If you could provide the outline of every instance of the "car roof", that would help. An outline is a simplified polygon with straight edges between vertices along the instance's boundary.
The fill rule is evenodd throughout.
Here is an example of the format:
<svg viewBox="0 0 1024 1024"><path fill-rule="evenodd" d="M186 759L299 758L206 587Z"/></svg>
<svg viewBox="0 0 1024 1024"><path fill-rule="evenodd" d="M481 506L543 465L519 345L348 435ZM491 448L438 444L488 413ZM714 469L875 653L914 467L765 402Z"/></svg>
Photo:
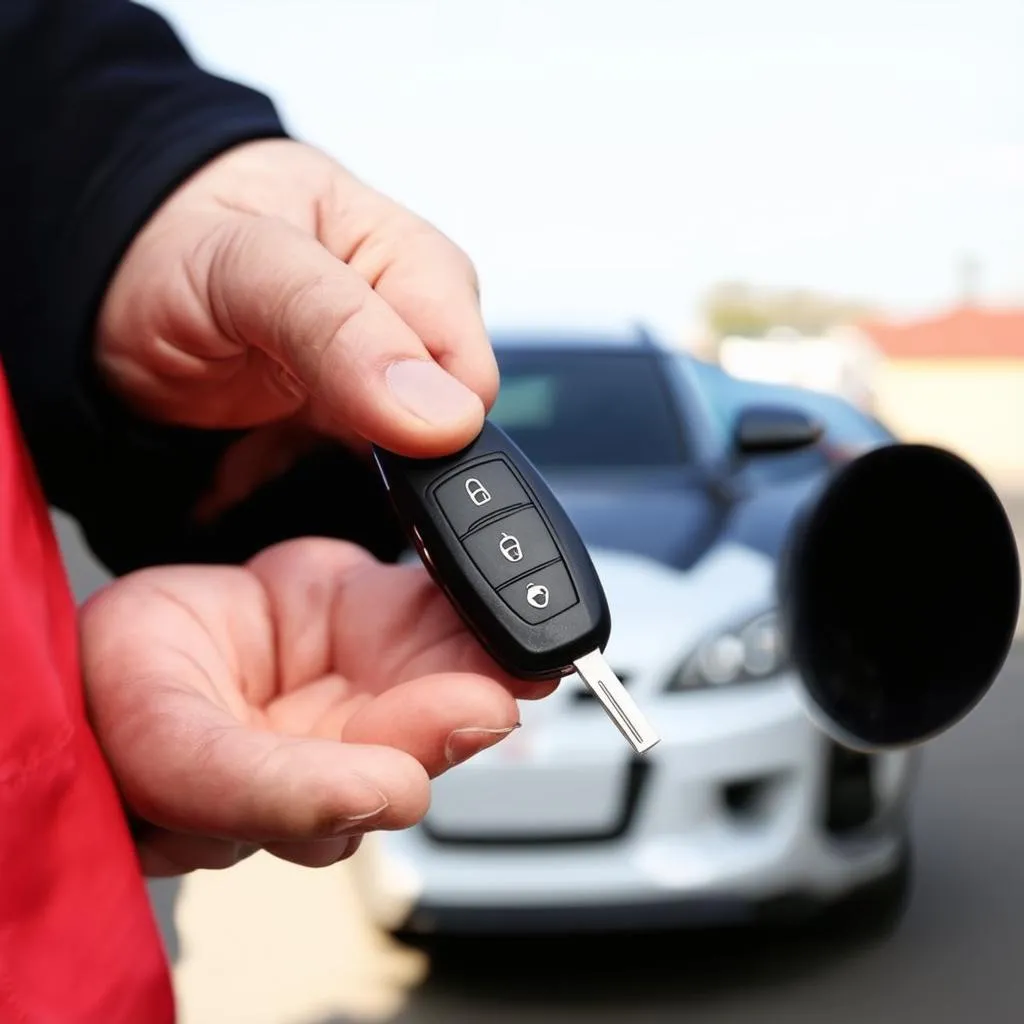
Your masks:
<svg viewBox="0 0 1024 1024"><path fill-rule="evenodd" d="M643 351L654 352L665 350L666 346L650 331L642 325L634 325L621 328L576 329L563 327L514 329L496 329L491 334L492 346L498 351L510 350L555 351L571 350L575 351L584 350L635 352Z"/></svg>

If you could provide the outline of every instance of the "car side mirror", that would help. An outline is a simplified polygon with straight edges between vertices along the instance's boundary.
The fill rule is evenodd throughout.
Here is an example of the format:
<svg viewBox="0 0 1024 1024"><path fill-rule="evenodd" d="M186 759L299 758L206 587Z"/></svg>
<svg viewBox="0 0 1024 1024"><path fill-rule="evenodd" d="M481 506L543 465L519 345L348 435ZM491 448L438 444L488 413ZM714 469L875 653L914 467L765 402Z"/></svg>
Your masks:
<svg viewBox="0 0 1024 1024"><path fill-rule="evenodd" d="M736 453L750 455L787 452L811 446L820 440L824 432L824 426L800 410L784 406L759 405L745 407L740 413L734 430L733 441Z"/></svg>

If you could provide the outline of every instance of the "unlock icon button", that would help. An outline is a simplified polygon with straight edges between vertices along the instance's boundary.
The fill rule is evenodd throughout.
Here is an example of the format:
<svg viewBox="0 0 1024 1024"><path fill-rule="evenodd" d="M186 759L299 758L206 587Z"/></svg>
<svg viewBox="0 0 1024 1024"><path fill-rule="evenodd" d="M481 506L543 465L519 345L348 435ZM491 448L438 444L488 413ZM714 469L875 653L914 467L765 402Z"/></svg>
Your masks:
<svg viewBox="0 0 1024 1024"><path fill-rule="evenodd" d="M547 563L555 561L560 555L543 520L535 508L530 507L513 511L494 522L486 523L469 533L462 541L465 549L488 583L496 589L521 577L528 578L527 574L539 572ZM545 580L536 580L543 585Z"/></svg>

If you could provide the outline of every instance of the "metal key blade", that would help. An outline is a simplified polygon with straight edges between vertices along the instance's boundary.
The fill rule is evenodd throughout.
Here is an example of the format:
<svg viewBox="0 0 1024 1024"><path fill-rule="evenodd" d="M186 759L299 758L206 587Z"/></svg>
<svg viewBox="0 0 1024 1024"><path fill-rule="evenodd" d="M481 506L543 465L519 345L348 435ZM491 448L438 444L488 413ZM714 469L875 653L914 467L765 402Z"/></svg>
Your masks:
<svg viewBox="0 0 1024 1024"><path fill-rule="evenodd" d="M595 650L573 662L578 674L600 703L608 716L637 753L644 753L654 747L659 741L659 737L608 664L600 650Z"/></svg>

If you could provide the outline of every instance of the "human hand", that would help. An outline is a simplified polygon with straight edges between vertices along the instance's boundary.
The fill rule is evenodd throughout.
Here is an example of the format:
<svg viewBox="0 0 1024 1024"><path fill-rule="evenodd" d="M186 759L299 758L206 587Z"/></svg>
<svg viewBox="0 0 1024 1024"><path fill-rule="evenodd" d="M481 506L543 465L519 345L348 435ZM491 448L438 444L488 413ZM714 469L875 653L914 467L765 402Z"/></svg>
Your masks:
<svg viewBox="0 0 1024 1024"><path fill-rule="evenodd" d="M383 565L352 544L308 538L271 547L242 567L160 567L125 576L94 595L81 610L82 657L90 719L130 812L147 824L138 839L143 868L150 876L229 866L256 848L306 866L325 866L352 855L365 832L406 828L421 820L429 805L429 780L508 735L519 721L516 698L544 697L556 684L521 683L503 674L461 624L450 604L420 567Z"/></svg>
<svg viewBox="0 0 1024 1024"><path fill-rule="evenodd" d="M98 317L96 354L102 377L130 406L156 421L208 428L258 428L229 455L216 486L222 503L235 501L283 468L313 437L329 434L359 448L371 441L402 454L426 457L453 452L474 438L498 390L498 372L480 314L476 274L468 258L434 227L365 185L317 149L289 140L266 140L241 145L215 159L177 189L136 237L111 281Z"/></svg>

